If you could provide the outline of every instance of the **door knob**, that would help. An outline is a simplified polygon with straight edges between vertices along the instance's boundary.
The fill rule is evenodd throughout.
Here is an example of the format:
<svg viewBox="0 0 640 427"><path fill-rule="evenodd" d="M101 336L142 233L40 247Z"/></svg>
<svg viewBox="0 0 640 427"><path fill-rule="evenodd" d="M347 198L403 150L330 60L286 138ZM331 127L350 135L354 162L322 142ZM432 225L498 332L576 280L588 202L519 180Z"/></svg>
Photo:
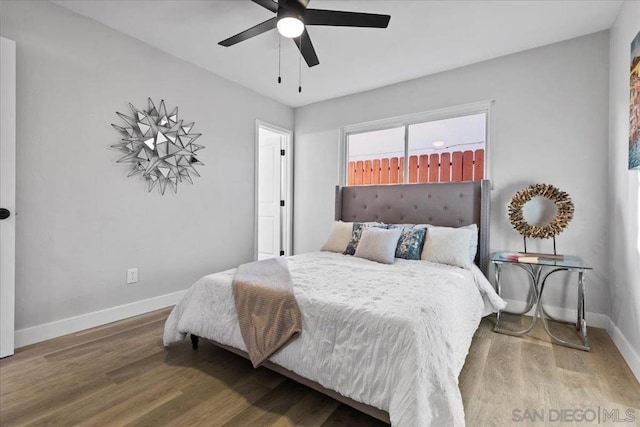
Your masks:
<svg viewBox="0 0 640 427"><path fill-rule="evenodd" d="M4 208L0 208L0 220L2 220L6 219L10 216L10 212L9 210Z"/></svg>

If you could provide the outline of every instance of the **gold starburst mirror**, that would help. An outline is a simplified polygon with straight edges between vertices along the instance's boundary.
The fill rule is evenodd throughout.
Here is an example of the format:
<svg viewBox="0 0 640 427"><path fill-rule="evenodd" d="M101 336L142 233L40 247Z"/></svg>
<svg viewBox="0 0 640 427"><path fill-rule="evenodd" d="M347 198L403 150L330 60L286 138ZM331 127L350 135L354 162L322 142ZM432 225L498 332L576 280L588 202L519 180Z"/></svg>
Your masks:
<svg viewBox="0 0 640 427"><path fill-rule="evenodd" d="M545 184L535 184L517 192L512 198L508 208L509 221L515 230L525 238L525 252L526 250L526 238L538 238L543 239L554 238L554 253L555 251L555 236L562 232L573 218L574 212L574 206L569 194L551 185Z"/></svg>

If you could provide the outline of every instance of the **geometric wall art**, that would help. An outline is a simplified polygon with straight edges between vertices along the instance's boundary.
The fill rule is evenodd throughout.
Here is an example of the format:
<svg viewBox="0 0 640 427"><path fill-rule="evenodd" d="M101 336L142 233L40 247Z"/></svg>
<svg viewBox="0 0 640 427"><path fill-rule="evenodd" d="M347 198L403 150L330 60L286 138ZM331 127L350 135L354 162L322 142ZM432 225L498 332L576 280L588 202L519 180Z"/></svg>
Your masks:
<svg viewBox="0 0 640 427"><path fill-rule="evenodd" d="M127 154L116 161L120 163L130 163L132 168L127 177L139 174L145 179L149 193L156 185L162 195L169 186L176 194L178 183L186 181L193 183L192 178L200 176L194 166L203 165L197 158L196 152L206 147L193 143L202 135L191 132L194 126L193 122L185 124L178 117L178 107L174 108L171 113L167 113L163 99L157 109L149 97L147 109L140 110L129 104L133 117L116 112L126 123L124 127L112 124L122 137L119 143L111 146Z"/></svg>
<svg viewBox="0 0 640 427"><path fill-rule="evenodd" d="M640 170L640 31L634 39L631 44L630 84L630 123L629 146L629 170Z"/></svg>

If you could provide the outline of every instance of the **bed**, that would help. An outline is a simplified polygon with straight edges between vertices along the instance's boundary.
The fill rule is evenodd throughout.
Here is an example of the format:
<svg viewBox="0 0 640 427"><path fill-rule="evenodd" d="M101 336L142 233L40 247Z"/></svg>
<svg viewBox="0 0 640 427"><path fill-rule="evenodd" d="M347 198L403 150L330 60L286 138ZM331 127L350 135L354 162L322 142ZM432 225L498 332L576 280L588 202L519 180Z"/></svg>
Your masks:
<svg viewBox="0 0 640 427"><path fill-rule="evenodd" d="M397 260L394 264L388 265L338 253L318 252L288 257L288 263L302 317L303 330L299 337L270 358L264 365L269 368L395 426L464 425L464 412L457 380L481 317L505 306L485 277L488 264L489 210L489 182L477 182L346 187L336 187L336 220L363 222L375 221L394 224L429 224L451 227L478 224L478 248L475 263L470 269L423 261ZM180 342L190 335L195 349L200 337L246 358L246 349L239 330L231 282L235 269L203 277L192 286L167 319L164 334L165 346Z"/></svg>

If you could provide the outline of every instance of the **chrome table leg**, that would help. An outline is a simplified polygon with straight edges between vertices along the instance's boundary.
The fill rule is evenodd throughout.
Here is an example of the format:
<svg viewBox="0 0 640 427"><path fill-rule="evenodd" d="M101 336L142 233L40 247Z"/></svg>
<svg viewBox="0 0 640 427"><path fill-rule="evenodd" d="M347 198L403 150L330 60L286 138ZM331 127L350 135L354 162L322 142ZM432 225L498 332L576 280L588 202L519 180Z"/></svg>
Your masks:
<svg viewBox="0 0 640 427"><path fill-rule="evenodd" d="M585 351L589 351L590 349L586 333L586 321L584 317L584 287L583 272L579 270L578 291L578 317L576 326L578 326L581 331L582 339L582 345L569 342L555 336L550 330L545 315L545 311L541 303L538 311L541 317L542 323L546 332L551 338L553 342L568 347ZM547 273L541 283L540 299L547 279L550 275L559 271L571 271L567 268L558 268ZM572 322L560 322L565 323L572 324Z"/></svg>

